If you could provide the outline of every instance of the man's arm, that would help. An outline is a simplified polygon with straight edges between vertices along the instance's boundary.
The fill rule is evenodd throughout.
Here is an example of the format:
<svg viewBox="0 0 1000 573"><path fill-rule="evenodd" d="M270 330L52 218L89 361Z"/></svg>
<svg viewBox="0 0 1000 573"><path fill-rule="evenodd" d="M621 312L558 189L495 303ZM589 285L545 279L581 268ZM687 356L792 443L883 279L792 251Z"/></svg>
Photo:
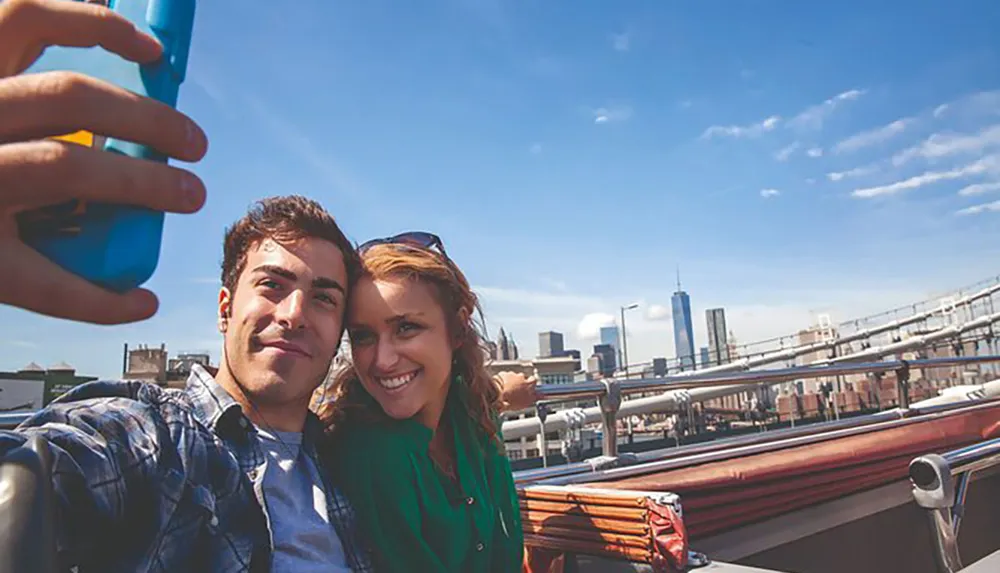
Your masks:
<svg viewBox="0 0 1000 573"><path fill-rule="evenodd" d="M74 199L141 206L159 211L188 213L199 210L205 201L205 186L193 173L157 162L147 161L44 138L83 130L150 146L171 158L198 162L207 150L207 139L198 125L170 106L89 77L68 72L22 73L51 45L83 47L98 46L134 62L156 62L163 50L154 38L139 32L132 23L104 7L90 3L55 0L1 0L0 5L0 268L4 269L4 280L0 282L0 302L43 314L80 321L107 324L130 322L147 318L156 311L157 301L153 293L139 288L122 294L107 291L57 266L20 240L15 215L21 212Z"/></svg>
<svg viewBox="0 0 1000 573"><path fill-rule="evenodd" d="M32 436L40 436L50 444L53 458L52 474L56 511L56 545L61 568L105 560L112 556L92 554L99 548L107 548L106 538L110 531L120 530L130 499L130 491L141 484L147 485L157 466L161 448L158 439L157 418L148 405L127 398L105 398L49 405L16 430L0 432L0 456L19 446ZM133 509L128 515L138 515ZM135 524L143 528L149 524Z"/></svg>

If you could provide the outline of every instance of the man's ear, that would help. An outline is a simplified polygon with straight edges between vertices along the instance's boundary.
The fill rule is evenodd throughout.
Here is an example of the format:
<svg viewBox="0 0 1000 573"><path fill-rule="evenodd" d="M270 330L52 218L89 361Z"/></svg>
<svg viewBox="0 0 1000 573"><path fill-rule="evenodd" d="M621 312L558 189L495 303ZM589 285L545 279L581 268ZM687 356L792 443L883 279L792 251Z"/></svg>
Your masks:
<svg viewBox="0 0 1000 573"><path fill-rule="evenodd" d="M231 293L228 288L222 287L219 292L218 307L218 328L220 333L224 333L227 332L229 320L231 316L231 308L232 300Z"/></svg>

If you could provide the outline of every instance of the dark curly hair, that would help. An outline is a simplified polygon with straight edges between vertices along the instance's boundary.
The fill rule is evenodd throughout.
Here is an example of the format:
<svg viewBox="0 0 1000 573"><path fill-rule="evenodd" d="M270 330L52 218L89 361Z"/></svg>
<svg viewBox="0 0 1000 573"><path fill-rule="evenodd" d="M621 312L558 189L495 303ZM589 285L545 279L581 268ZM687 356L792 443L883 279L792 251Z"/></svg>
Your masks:
<svg viewBox="0 0 1000 573"><path fill-rule="evenodd" d="M360 263L356 250L330 214L317 202L301 196L292 195L266 198L255 203L247 213L226 230L221 275L222 286L234 293L240 276L246 265L248 251L268 238L278 242L292 242L305 238L317 238L331 242L342 251L349 284L353 284L359 273Z"/></svg>

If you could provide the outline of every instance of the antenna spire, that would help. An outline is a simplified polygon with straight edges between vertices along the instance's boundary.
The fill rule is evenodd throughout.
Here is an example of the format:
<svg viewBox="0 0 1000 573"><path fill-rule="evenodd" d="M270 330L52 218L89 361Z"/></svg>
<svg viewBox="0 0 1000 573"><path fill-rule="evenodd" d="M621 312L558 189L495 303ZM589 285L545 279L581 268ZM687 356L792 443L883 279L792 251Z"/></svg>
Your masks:
<svg viewBox="0 0 1000 573"><path fill-rule="evenodd" d="M681 287L680 273L679 269L679 265L678 264L676 269L677 281L677 292L681 292L682 288Z"/></svg>

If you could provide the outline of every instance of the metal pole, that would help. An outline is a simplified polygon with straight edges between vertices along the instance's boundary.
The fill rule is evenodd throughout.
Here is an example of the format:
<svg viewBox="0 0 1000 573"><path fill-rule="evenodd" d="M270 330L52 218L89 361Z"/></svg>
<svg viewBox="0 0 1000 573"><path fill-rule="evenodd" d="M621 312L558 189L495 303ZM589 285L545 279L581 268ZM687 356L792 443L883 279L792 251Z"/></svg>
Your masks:
<svg viewBox="0 0 1000 573"><path fill-rule="evenodd" d="M625 308L624 306L620 308L621 313L622 333L621 331L622 343L622 360L625 374L625 378L629 378L627 347L627 341L625 319Z"/></svg>
<svg viewBox="0 0 1000 573"><path fill-rule="evenodd" d="M617 415L621 401L620 382L613 379L604 379L603 383L606 387L606 391L599 399L602 421L603 440L602 445L602 455L610 457L617 457Z"/></svg>
<svg viewBox="0 0 1000 573"><path fill-rule="evenodd" d="M547 460L547 441L545 425L545 420L549 411L547 404L536 404L536 412L540 430L538 436L538 443L543 467L548 467Z"/></svg>

